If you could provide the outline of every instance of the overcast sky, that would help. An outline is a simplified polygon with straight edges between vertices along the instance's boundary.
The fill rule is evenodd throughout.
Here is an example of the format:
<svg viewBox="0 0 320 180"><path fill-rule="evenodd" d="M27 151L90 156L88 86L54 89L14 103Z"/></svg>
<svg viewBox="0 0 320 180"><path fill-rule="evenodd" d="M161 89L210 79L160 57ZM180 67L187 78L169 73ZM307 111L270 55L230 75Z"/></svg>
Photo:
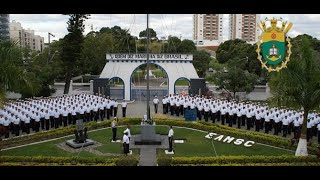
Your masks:
<svg viewBox="0 0 320 180"><path fill-rule="evenodd" d="M68 16L57 14L10 14L10 21L14 20L21 23L22 27L25 29L31 28L29 29L35 30L35 34L45 37L45 42L48 42L48 31L56 36L50 38L53 40L57 40L64 37L67 33L67 26ZM193 29L192 14L150 14L149 26L157 32L158 38L165 37L169 35L180 37L183 39L192 39ZM90 18L85 21L86 27L85 34L91 31L91 27L93 26L93 30L98 31L102 27L112 27L116 25L129 30L133 36L138 36L139 32L146 29L146 14L92 14ZM309 34L319 39L320 39L320 14L296 14L262 14L261 19L276 17L277 18L281 17L286 20L293 23L293 27L289 32L289 36L294 37L300 34ZM228 24L229 26L228 14L224 14L223 34L224 40L228 40Z"/></svg>

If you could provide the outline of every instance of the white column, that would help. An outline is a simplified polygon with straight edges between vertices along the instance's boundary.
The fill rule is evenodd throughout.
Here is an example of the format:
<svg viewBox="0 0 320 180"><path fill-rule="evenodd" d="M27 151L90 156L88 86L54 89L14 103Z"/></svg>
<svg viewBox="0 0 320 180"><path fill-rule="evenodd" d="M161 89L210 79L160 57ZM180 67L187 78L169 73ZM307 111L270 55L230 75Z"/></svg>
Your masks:
<svg viewBox="0 0 320 180"><path fill-rule="evenodd" d="M123 79L124 83L125 88L124 86L125 95L124 98L126 100L130 100L130 92L131 94L130 89L130 77Z"/></svg>
<svg viewBox="0 0 320 180"><path fill-rule="evenodd" d="M173 77L170 77L169 80L169 88L168 86L169 90L169 95L172 94L174 94L174 84L177 78Z"/></svg>

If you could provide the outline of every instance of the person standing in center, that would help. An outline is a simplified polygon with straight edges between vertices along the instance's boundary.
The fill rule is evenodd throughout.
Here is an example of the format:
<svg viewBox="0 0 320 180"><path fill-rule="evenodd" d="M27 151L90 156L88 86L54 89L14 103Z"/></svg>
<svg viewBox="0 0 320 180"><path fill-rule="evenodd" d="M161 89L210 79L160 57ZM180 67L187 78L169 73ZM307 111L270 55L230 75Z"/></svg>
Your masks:
<svg viewBox="0 0 320 180"><path fill-rule="evenodd" d="M159 99L158 99L156 95L155 98L154 97L153 102L156 115L158 110Z"/></svg>
<svg viewBox="0 0 320 180"><path fill-rule="evenodd" d="M114 117L114 118L111 124L112 128L112 130L113 136L111 137L113 137L112 140L114 143L116 141L117 127L117 117Z"/></svg>
<svg viewBox="0 0 320 180"><path fill-rule="evenodd" d="M172 128L172 126L170 126L170 129L168 134L169 146L169 152L172 152L173 150L173 138L174 132Z"/></svg>

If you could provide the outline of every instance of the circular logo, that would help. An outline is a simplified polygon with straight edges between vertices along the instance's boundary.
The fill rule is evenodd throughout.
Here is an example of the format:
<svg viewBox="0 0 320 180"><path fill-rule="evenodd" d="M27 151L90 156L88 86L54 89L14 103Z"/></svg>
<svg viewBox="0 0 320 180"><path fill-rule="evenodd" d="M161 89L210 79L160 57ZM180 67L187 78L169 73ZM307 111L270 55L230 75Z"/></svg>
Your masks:
<svg viewBox="0 0 320 180"><path fill-rule="evenodd" d="M273 33L271 36L272 39L275 39L276 38L276 34Z"/></svg>

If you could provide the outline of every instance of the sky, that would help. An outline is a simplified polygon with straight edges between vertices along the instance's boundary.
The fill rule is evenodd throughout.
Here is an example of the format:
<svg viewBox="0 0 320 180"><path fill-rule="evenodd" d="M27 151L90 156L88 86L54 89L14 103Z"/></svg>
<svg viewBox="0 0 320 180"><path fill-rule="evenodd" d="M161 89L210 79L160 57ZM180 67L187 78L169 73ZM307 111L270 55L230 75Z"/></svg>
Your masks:
<svg viewBox="0 0 320 180"><path fill-rule="evenodd" d="M14 20L21 23L22 27L25 29L30 29L35 30L35 34L44 37L46 44L48 41L48 32L56 36L49 39L53 40L57 40L64 37L67 33L67 26L68 16L57 14L10 14L10 21ZM193 26L192 14L149 14L149 27L155 30L159 39L163 37L167 37L170 35L192 40ZM93 29L95 31L99 31L101 27L112 27L116 25L124 29L129 29L130 33L135 36L139 36L139 32L146 29L146 14L92 14L89 19L85 21L85 35ZM320 14L261 14L261 20L264 20L266 17L271 18L281 18L294 24L288 34L290 37L294 37L300 34L308 34L320 39ZM228 41L229 14L223 14L223 39Z"/></svg>

